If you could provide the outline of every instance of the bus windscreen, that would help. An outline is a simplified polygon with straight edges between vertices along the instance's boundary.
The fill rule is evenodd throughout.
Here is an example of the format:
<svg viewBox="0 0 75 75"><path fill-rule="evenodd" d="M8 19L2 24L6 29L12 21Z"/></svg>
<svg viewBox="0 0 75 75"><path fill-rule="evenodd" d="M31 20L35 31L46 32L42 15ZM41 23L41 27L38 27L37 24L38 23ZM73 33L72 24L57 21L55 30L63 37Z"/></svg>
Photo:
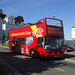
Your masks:
<svg viewBox="0 0 75 75"><path fill-rule="evenodd" d="M46 24L51 26L55 26L62 27L62 25L61 20L50 19L46 19Z"/></svg>
<svg viewBox="0 0 75 75"><path fill-rule="evenodd" d="M45 49L62 49L63 48L64 38L65 37L59 36L46 36L45 39Z"/></svg>

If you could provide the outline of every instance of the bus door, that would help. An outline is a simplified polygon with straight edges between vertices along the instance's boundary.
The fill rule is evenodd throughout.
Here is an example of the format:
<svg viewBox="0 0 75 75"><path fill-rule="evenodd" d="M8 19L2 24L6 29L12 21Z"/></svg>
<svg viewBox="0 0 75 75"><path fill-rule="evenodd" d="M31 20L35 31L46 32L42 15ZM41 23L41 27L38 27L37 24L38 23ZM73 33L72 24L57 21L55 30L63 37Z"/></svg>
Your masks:
<svg viewBox="0 0 75 75"><path fill-rule="evenodd" d="M25 49L26 51L25 46L25 38L21 38L21 53L24 54L25 54Z"/></svg>
<svg viewBox="0 0 75 75"><path fill-rule="evenodd" d="M42 56L44 52L44 37L38 37L37 40L37 51L38 55L41 55Z"/></svg>
<svg viewBox="0 0 75 75"><path fill-rule="evenodd" d="M15 46L16 48L16 52L21 53L21 38L17 38L15 44L16 42Z"/></svg>

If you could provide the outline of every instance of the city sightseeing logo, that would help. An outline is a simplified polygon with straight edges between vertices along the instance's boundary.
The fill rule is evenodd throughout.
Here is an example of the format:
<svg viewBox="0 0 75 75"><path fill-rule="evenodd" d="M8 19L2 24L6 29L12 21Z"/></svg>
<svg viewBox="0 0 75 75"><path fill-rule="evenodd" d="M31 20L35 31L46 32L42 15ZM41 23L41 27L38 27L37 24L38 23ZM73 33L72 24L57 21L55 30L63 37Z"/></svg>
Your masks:
<svg viewBox="0 0 75 75"><path fill-rule="evenodd" d="M42 35L43 31L44 30L40 27L39 27L36 33L36 35Z"/></svg>

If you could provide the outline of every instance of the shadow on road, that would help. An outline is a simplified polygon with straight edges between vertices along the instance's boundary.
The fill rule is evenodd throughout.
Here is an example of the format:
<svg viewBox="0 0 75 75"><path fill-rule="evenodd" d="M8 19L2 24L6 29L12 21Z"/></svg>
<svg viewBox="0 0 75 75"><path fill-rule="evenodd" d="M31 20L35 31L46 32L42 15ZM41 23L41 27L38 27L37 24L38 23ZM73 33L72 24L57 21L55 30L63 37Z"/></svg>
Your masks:
<svg viewBox="0 0 75 75"><path fill-rule="evenodd" d="M62 68L62 66L66 66L66 65L60 62L57 62L49 60L47 61L48 60L44 61L46 60L42 60L35 58L30 58L29 56L21 55L10 52L0 52L0 57L10 64L11 65L23 75L30 75L35 73L39 73L37 74L44 72L42 71L50 70L54 68L57 68L61 66ZM8 72L9 72L9 71L8 70Z"/></svg>
<svg viewBox="0 0 75 75"><path fill-rule="evenodd" d="M49 60L51 59L45 60L37 58L32 58L28 56L18 54L7 51L9 49L0 49L0 57L9 64L13 67L19 72L23 75L30 75L35 74L35 73L39 75L40 72L40 74L45 71L46 71L50 70L49 71L55 68L59 68L60 67L65 66L67 65L61 62L57 62L57 60ZM8 72L10 73L9 69ZM2 51L3 50L5 51Z"/></svg>
<svg viewBox="0 0 75 75"><path fill-rule="evenodd" d="M65 58L75 58L75 55L69 54L65 54Z"/></svg>

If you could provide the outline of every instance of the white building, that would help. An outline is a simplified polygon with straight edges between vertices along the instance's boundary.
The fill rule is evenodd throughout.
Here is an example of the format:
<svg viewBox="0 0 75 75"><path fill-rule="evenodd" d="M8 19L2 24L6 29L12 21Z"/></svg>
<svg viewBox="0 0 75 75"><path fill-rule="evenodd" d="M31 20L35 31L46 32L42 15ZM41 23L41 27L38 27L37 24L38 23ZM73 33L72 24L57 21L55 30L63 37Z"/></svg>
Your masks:
<svg viewBox="0 0 75 75"><path fill-rule="evenodd" d="M10 15L5 17L6 18L2 19L6 21L6 23L13 24L14 16L13 17L10 13Z"/></svg>
<svg viewBox="0 0 75 75"><path fill-rule="evenodd" d="M72 40L75 40L75 26L73 26L72 29Z"/></svg>
<svg viewBox="0 0 75 75"><path fill-rule="evenodd" d="M1 39L2 33L2 19L0 17L0 42L2 38ZM3 12L1 8L0 10L0 14L3 14Z"/></svg>
<svg viewBox="0 0 75 75"><path fill-rule="evenodd" d="M1 41L2 29L2 21L0 17L0 39Z"/></svg>
<svg viewBox="0 0 75 75"><path fill-rule="evenodd" d="M3 32L4 30L4 35L8 34L6 33L9 32L10 28L12 30L25 27L30 26L28 25L23 25L23 23L19 24L16 25L14 21L14 17L11 15L7 16L3 19L2 28Z"/></svg>
<svg viewBox="0 0 75 75"><path fill-rule="evenodd" d="M14 17L11 15L7 16L3 19L2 29L5 31L5 36L7 32L11 29L12 30L24 27L24 25L19 24L15 25L17 24L13 23L14 21Z"/></svg>

